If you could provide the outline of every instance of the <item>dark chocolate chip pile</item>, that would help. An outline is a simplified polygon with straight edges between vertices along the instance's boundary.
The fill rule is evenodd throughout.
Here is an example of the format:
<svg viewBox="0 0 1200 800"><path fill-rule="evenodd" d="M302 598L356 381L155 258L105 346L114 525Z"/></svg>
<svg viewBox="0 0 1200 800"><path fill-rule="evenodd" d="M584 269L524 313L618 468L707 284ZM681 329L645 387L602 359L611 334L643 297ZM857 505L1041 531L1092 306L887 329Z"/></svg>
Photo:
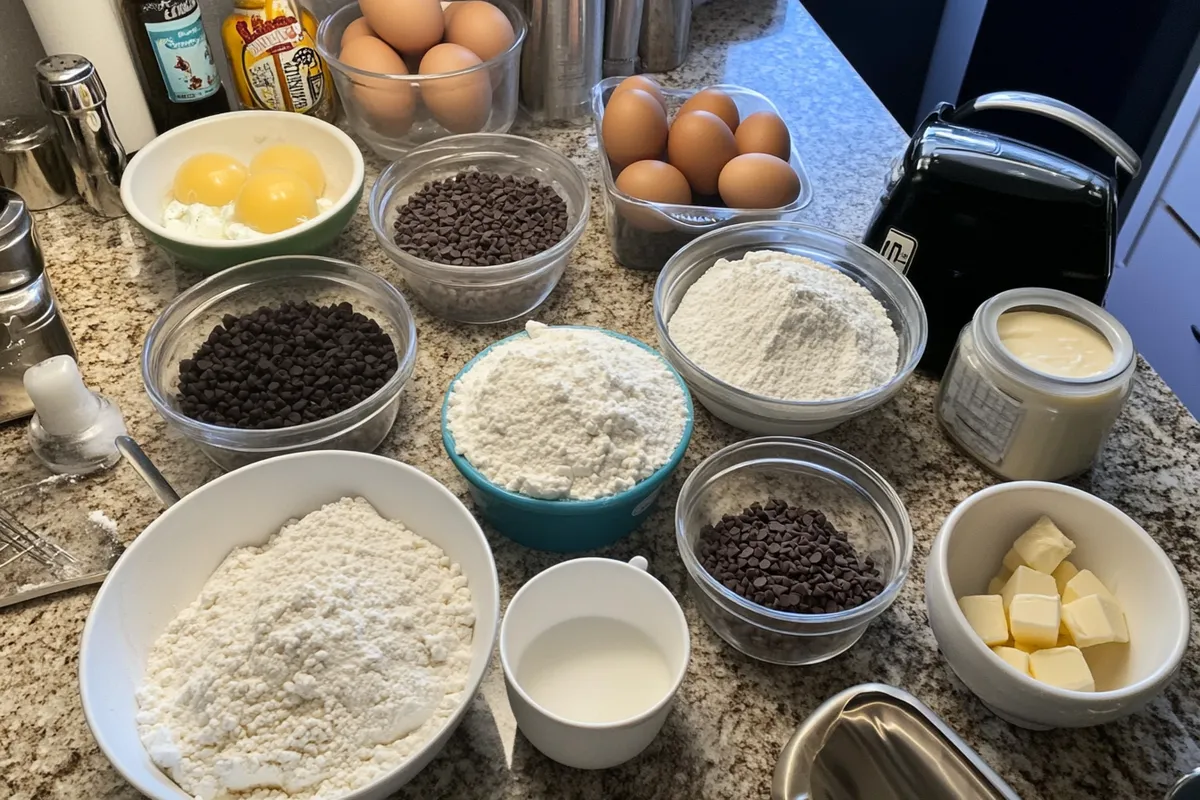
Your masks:
<svg viewBox="0 0 1200 800"><path fill-rule="evenodd" d="M566 204L554 189L534 179L479 172L461 172L452 178L427 183L400 208L394 226L396 244L409 253L432 262L461 266L484 266L508 263L536 255L557 244L566 235L568 220Z"/></svg>
<svg viewBox="0 0 1200 800"><path fill-rule="evenodd" d="M793 507L778 499L770 499L764 504L755 503L738 515L726 515L715 525L706 525L700 533L696 554L704 568L727 588L750 601L773 609L796 613L833 613L861 605L880 593L884 587L872 557L860 558L850 543L821 512Z"/></svg>
<svg viewBox="0 0 1200 800"><path fill-rule="evenodd" d="M226 315L191 358L180 361L177 402L182 413L201 422L230 427L260 429L282 428L327 418L355 405L378 391L397 370L397 354L392 339L375 321L355 311L349 302L326 306L288 302L276 308L264 307L241 317Z"/></svg>

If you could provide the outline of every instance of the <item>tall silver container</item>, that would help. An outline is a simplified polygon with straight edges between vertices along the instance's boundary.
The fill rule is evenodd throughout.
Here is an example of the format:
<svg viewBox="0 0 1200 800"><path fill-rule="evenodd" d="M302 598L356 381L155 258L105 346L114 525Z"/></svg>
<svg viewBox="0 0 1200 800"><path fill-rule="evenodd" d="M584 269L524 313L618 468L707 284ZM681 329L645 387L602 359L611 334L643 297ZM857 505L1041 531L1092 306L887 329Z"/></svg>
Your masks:
<svg viewBox="0 0 1200 800"><path fill-rule="evenodd" d="M521 73L521 102L526 109L536 120L572 122L588 117L591 89L601 78L605 24L605 0L525 0L525 11L530 29L522 52Z"/></svg>
<svg viewBox="0 0 1200 800"><path fill-rule="evenodd" d="M689 53L693 2L689 0L644 0L639 49L642 70L646 72L662 72L675 69L683 63Z"/></svg>

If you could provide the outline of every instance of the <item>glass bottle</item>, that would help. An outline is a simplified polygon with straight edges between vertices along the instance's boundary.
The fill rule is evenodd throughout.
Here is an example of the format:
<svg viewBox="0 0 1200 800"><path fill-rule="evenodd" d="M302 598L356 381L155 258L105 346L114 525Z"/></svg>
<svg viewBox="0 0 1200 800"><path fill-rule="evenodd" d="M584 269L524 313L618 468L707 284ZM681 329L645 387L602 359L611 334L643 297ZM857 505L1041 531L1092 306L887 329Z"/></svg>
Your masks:
<svg viewBox="0 0 1200 800"><path fill-rule="evenodd" d="M294 0L234 0L234 10L222 24L222 38L240 100L243 107L297 112L311 115L330 122L336 117L337 108L329 69L316 51L317 19Z"/></svg>
<svg viewBox="0 0 1200 800"><path fill-rule="evenodd" d="M198 0L121 0L121 14L127 37L134 53L154 123L160 133L193 120L229 111L231 107L223 89L213 55L204 31Z"/></svg>

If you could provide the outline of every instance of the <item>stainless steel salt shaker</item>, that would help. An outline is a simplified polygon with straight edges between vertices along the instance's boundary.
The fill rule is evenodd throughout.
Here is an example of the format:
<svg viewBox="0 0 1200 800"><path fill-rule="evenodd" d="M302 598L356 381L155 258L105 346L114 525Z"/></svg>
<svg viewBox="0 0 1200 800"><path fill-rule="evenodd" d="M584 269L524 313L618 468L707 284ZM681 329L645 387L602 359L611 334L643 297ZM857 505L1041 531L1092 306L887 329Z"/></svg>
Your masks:
<svg viewBox="0 0 1200 800"><path fill-rule="evenodd" d="M0 119L0 186L8 187L21 195L31 210L43 210L57 206L74 197L75 192L72 172L60 147L52 124L38 117L18 116Z"/></svg>
<svg viewBox="0 0 1200 800"><path fill-rule="evenodd" d="M55 355L76 355L75 349L51 288L34 222L22 197L12 190L0 187L0 423L29 415L35 410L23 384L24 372L30 367Z"/></svg>
<svg viewBox="0 0 1200 800"><path fill-rule="evenodd" d="M521 99L526 109L536 120L570 122L585 118L589 112L591 88L601 79L605 17L605 0L526 0L525 7L529 30L522 53L521 72Z"/></svg>
<svg viewBox="0 0 1200 800"><path fill-rule="evenodd" d="M41 59L36 65L38 89L43 104L51 113L65 153L72 169L77 190L91 209L103 217L123 216L125 212L120 197L120 181L127 162L126 153L118 137L106 105L107 96L101 78L90 61L80 55L60 54Z"/></svg>
<svg viewBox="0 0 1200 800"><path fill-rule="evenodd" d="M663 72L677 68L686 60L690 47L691 24L693 5L691 0L644 0L639 49L642 70L648 72Z"/></svg>
<svg viewBox="0 0 1200 800"><path fill-rule="evenodd" d="M637 60L643 10L643 0L607 0L603 66L602 71L604 77L634 75L637 71Z"/></svg>

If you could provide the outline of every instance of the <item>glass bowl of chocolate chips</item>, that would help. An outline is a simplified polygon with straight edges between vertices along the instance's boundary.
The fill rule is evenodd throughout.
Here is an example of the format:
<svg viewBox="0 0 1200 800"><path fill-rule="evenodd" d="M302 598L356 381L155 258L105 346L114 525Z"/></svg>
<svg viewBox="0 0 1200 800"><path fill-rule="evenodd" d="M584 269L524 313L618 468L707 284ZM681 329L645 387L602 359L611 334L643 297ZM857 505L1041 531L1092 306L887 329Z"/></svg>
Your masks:
<svg viewBox="0 0 1200 800"><path fill-rule="evenodd" d="M689 575L688 588L703 618L721 638L746 655L767 662L788 665L813 664L833 658L857 643L873 620L885 612L895 600L908 574L914 539L907 513L896 491L873 469L848 453L814 440L777 436L745 440L714 453L691 473L680 492L675 515L677 545Z"/></svg>
<svg viewBox="0 0 1200 800"><path fill-rule="evenodd" d="M221 468L229 470L272 456L318 449L374 451L389 433L399 410L402 389L413 373L416 351L416 331L412 313L400 292L368 269L346 262L318 256L280 256L241 264L205 279L178 296L160 315L147 333L141 364L144 384L151 403L169 425L194 443Z"/></svg>

